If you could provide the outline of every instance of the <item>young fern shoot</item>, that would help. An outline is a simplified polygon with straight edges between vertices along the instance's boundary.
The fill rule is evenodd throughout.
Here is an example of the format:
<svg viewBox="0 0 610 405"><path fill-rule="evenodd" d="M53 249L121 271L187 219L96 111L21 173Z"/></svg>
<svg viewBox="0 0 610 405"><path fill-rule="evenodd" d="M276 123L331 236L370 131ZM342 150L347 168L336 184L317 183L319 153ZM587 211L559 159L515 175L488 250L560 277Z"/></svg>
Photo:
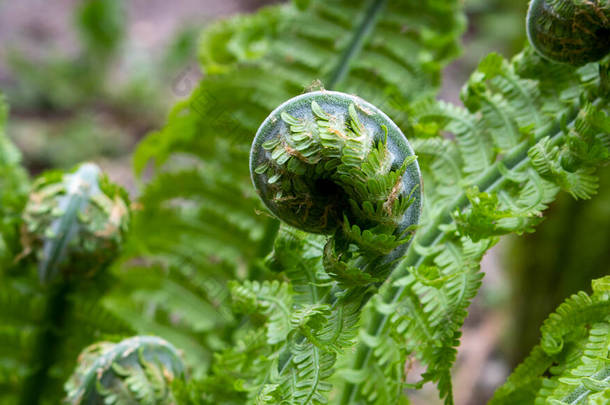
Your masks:
<svg viewBox="0 0 610 405"><path fill-rule="evenodd" d="M161 338L150 336L136 336L117 343L99 342L84 349L79 358L79 365L66 384L67 397L64 403L72 405L119 405L138 404L147 405L170 404L175 402L171 386L174 379L184 379L186 374L185 367L178 351L169 343Z"/></svg>
<svg viewBox="0 0 610 405"><path fill-rule="evenodd" d="M123 242L129 221L128 201L125 193L118 187L107 180L96 165L85 162L71 173L51 172L40 177L33 185L22 215L21 254L14 259L13 266L24 272L28 271L31 264L37 264L39 279L46 298L45 310L34 343L32 361L29 374L23 384L20 404L37 405L47 389L51 368L58 359L65 337L62 332L67 328L71 310L71 295L78 293L79 285L82 281L92 277L107 266L116 257Z"/></svg>
<svg viewBox="0 0 610 405"><path fill-rule="evenodd" d="M269 363L269 378L256 388L255 395L293 403L324 403L336 356L351 345L355 336L358 313L377 285L384 280L406 248L418 222L421 209L422 189L421 177L414 153L400 129L380 110L360 98L337 92L319 91L304 94L287 101L270 114L260 128L253 142L250 161L253 182L263 201L276 216L293 227L316 234L331 234L320 253L323 258L317 270L324 273L311 276L325 278L325 293L316 297L297 297L286 284L247 284L233 287L234 299L244 303L248 296L261 315L269 318L268 336L276 354L270 354L278 361ZM279 269L285 271L290 265L280 241L270 259ZM273 312L278 309L263 297L281 289L285 298L282 313ZM307 288L296 279L292 279L292 288ZM294 386L295 378L301 382Z"/></svg>

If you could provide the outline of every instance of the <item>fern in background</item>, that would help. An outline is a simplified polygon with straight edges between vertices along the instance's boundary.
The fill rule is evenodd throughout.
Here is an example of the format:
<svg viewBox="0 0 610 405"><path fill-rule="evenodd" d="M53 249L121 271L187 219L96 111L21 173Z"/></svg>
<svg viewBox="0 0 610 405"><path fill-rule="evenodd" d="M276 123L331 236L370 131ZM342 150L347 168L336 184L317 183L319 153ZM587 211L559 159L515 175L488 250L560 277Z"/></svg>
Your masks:
<svg viewBox="0 0 610 405"><path fill-rule="evenodd" d="M87 0L80 3L76 9L73 17L75 28L78 32L81 48L79 57L60 57L53 55L50 61L45 61L42 69L40 60L30 60L30 56L21 49L10 49L7 60L12 71L19 72L19 81L8 88L7 94L13 103L20 107L27 105L34 108L44 106L58 110L69 110L91 103L105 91L102 78L106 76L111 66L111 57L116 56L125 34L124 20L125 14L121 2L114 0Z"/></svg>
<svg viewBox="0 0 610 405"><path fill-rule="evenodd" d="M0 92L0 219L0 263L4 267L9 263L18 248L16 244L18 229L16 225L18 217L24 204L29 187L27 175L24 169L20 166L21 158L21 154L8 138L5 132L5 128L9 111L3 96Z"/></svg>
<svg viewBox="0 0 610 405"><path fill-rule="evenodd" d="M0 93L0 212L1 216L0 229L0 265L3 269L10 264L19 250L19 233L18 229L19 215L27 197L28 183L26 172L20 165L20 154L5 134L4 129L8 115L8 106L4 103L4 99ZM22 300L14 306L9 305L21 297L11 297L4 287L0 296L0 304L2 308L2 326L0 326L0 340L13 342L19 339L22 333L10 325L8 317L12 308L17 315L20 305L29 301ZM3 392L9 392L15 384L25 373L24 366L14 359L6 357L4 351L0 360L0 386ZM3 270L0 274L1 285L6 285L6 276ZM20 318L18 322L24 322Z"/></svg>
<svg viewBox="0 0 610 405"><path fill-rule="evenodd" d="M98 300L110 283L110 279L103 272L120 247L128 218L128 205L125 192L104 178L94 164L84 164L73 173L51 172L36 180L30 189L25 171L19 166L19 155L13 145L0 132L0 152L2 156L2 221L0 231L0 278L2 285L0 292L0 340L2 348L0 352L0 403L29 405L41 403L55 404L64 394L61 386L75 365L78 352L84 346L101 337L129 333L131 328L115 318L99 304ZM2 124L7 117L3 104Z"/></svg>

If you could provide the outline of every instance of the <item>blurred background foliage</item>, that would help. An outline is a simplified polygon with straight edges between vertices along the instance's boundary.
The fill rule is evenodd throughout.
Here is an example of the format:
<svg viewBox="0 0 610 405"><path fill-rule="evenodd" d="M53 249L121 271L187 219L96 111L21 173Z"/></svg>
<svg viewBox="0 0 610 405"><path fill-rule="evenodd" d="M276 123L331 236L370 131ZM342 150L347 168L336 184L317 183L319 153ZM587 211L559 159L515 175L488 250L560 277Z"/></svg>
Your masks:
<svg viewBox="0 0 610 405"><path fill-rule="evenodd" d="M38 24L36 1L28 1L31 10L25 14L9 10L17 2L6 2L0 5L0 12L12 27L11 31L5 26L0 35L5 36L0 47L0 84L10 104L12 113L9 133L24 153L25 163L34 173L51 167L68 168L81 161L98 157L114 158L128 154L138 140L150 130L161 125L166 111L173 102L172 81L193 61L199 27L186 23L173 31L161 49L148 50L135 39L129 37L128 30L131 25L128 4L120 0L90 0L65 2L55 9L48 10L50 21L65 19L68 23L65 32L54 32L54 25ZM12 16L23 21L8 21Z"/></svg>
<svg viewBox="0 0 610 405"><path fill-rule="evenodd" d="M179 98L186 97L201 76L197 59L205 61L207 55L197 55L198 35L205 26L219 16L253 10L263 5L278 2L245 0L224 2L214 0L181 2L177 5L137 1L128 3L118 0L59 1L54 7L42 5L38 0L27 0L22 2L6 1L0 4L0 85L8 100L12 110L9 133L24 153L25 164L35 173L50 167L68 168L81 161L98 157L111 158L127 155L144 135L152 129L160 127L169 108ZM459 88L483 55L494 49L508 57L520 49L524 40L524 17L527 3L507 0L466 0L470 25L464 39L464 54L447 71L443 98L458 100ZM138 31L156 30L153 41L142 37ZM148 14L148 20L144 23L135 17ZM45 23L45 12L48 19L57 23Z"/></svg>
<svg viewBox="0 0 610 405"><path fill-rule="evenodd" d="M11 108L7 133L23 152L25 166L34 174L50 168L68 168L83 160L96 160L110 172L112 178L136 193L128 157L139 140L150 131L161 126L170 107L178 100L187 96L205 72L200 72L197 60L206 60L206 55L196 55L200 30L218 16L254 10L270 1L186 1L179 6L169 2L106 0L58 1L51 16L67 23L56 33L53 27L39 24L47 9L37 0L0 2L0 86ZM588 290L589 280L610 273L610 169L603 170L599 197L583 204L564 195L550 208L548 218L535 234L504 241L483 264L488 272L488 285L473 308L467 326L474 330L485 327L482 319L500 314L508 318L510 327L506 327L488 352L487 366L500 365L497 378L490 382L478 381L471 388L484 391L481 396L488 396L511 368L518 363L537 341L541 322L565 297L579 290ZM510 58L524 43L526 0L465 0L470 24L463 40L463 55L445 70L442 98L458 103L460 87L483 56L494 50ZM166 295L139 293L133 305L150 305L154 317L168 317L162 312L165 304L186 308L197 293L206 294L213 286L194 284L194 291L184 291L176 284L174 294ZM191 318L174 319L177 328L204 333L215 324L210 321L219 316L211 306L206 313L193 313ZM464 337L467 347L469 336L482 340L486 334L473 333ZM150 17L145 23L133 17L141 14ZM206 346L218 350L219 342L209 341ZM148 33L150 37L163 39L144 43ZM154 323L142 328L154 333ZM185 271L180 277L197 277ZM140 283L142 274L133 273ZM181 301L168 304L169 299Z"/></svg>

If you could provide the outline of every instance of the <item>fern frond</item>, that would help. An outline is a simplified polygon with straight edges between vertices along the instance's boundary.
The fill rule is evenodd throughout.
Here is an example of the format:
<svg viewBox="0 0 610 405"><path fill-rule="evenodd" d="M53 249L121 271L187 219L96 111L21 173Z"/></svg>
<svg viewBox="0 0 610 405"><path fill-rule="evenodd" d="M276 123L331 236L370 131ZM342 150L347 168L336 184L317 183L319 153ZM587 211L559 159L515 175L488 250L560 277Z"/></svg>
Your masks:
<svg viewBox="0 0 610 405"><path fill-rule="evenodd" d="M330 391L331 386L328 380L332 373L336 355L332 351L327 351L307 341L295 344L292 360L293 365L288 374L284 379L281 386L286 393L283 399L291 403L296 403L308 405L326 404L328 401L325 395Z"/></svg>
<svg viewBox="0 0 610 405"><path fill-rule="evenodd" d="M594 404L606 402L610 383L610 321L609 312L610 300L609 277L593 280L593 294L589 295L582 291L566 300L545 322L541 329L542 336L540 345L536 346L525 361L516 369L506 382L495 394L490 403L494 405L515 403L532 404L555 404L559 405L589 403Z"/></svg>
<svg viewBox="0 0 610 405"><path fill-rule="evenodd" d="M384 303L370 306L372 313L366 332L374 342L380 342L400 325L399 337L414 343L415 355L428 367L423 379L436 381L441 395L448 405L452 403L450 371L466 310L480 283L478 264L485 251L495 244L497 236L511 232L530 232L541 219L541 215L561 187L579 198L587 198L596 191L596 179L592 174L595 167L608 159L608 149L601 148L608 108L593 65L577 69L567 66L552 66L527 50L509 63L496 55L486 57L461 93L469 114L444 106L416 105L413 111L422 113L422 117L414 117L414 128L422 130L426 138L415 142L416 151L422 156L421 164L429 204L424 209L425 223L416 236L405 257L391 277L394 283L380 292ZM350 368L352 374L376 375L375 347L361 344ZM362 384L347 383L339 403L349 403L367 395ZM544 75L543 65L557 71L567 80L554 86ZM450 128L456 130L455 142L434 139L434 131ZM450 158L439 156L430 145L452 144ZM448 173L450 166L459 167L459 176L443 178L433 172ZM406 321L395 315L401 305L406 305ZM568 140L574 132L581 133L579 146ZM562 337L547 333L548 344ZM602 125L586 124L598 116ZM432 348L425 345L428 340L440 343ZM560 99L546 96L560 92ZM473 144L480 153L470 152ZM467 128L468 135L458 134Z"/></svg>
<svg viewBox="0 0 610 405"><path fill-rule="evenodd" d="M230 288L233 301L235 306L239 308L240 312L251 313L258 313L268 319L267 326L267 341L271 345L285 341L286 338L291 329L291 322L293 322L292 305L292 295L291 286L285 283L273 282L266 282L262 283L246 281L243 284L231 283Z"/></svg>
<svg viewBox="0 0 610 405"><path fill-rule="evenodd" d="M5 128L8 117L8 107L5 102L3 95L0 91L0 269L6 269L19 253L18 230L19 215L25 203L29 187L29 181L25 170L21 165L21 155L19 151L13 144L5 133ZM4 271L0 271L1 277Z"/></svg>
<svg viewBox="0 0 610 405"><path fill-rule="evenodd" d="M273 252L269 257L267 265L272 271L285 273L290 280L294 294L294 302L299 305L304 305L318 302L329 293L330 276L324 271L322 260L322 254L325 247L324 237L315 237L290 227L281 227L275 242Z"/></svg>

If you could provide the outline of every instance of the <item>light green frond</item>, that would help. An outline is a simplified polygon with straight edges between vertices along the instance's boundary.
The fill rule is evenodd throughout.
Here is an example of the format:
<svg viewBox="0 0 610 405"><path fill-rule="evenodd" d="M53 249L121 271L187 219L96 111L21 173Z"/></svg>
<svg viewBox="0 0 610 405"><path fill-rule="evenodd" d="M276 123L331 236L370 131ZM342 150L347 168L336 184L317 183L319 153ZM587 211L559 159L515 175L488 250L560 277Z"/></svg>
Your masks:
<svg viewBox="0 0 610 405"><path fill-rule="evenodd" d="M513 373L506 382L495 394L490 403L494 405L515 403L540 405L547 404L561 405L592 404L605 403L610 385L610 323L609 310L610 300L609 277L593 280L593 294L590 295L582 291L566 300L545 322L541 328L541 343L533 349L529 356Z"/></svg>

